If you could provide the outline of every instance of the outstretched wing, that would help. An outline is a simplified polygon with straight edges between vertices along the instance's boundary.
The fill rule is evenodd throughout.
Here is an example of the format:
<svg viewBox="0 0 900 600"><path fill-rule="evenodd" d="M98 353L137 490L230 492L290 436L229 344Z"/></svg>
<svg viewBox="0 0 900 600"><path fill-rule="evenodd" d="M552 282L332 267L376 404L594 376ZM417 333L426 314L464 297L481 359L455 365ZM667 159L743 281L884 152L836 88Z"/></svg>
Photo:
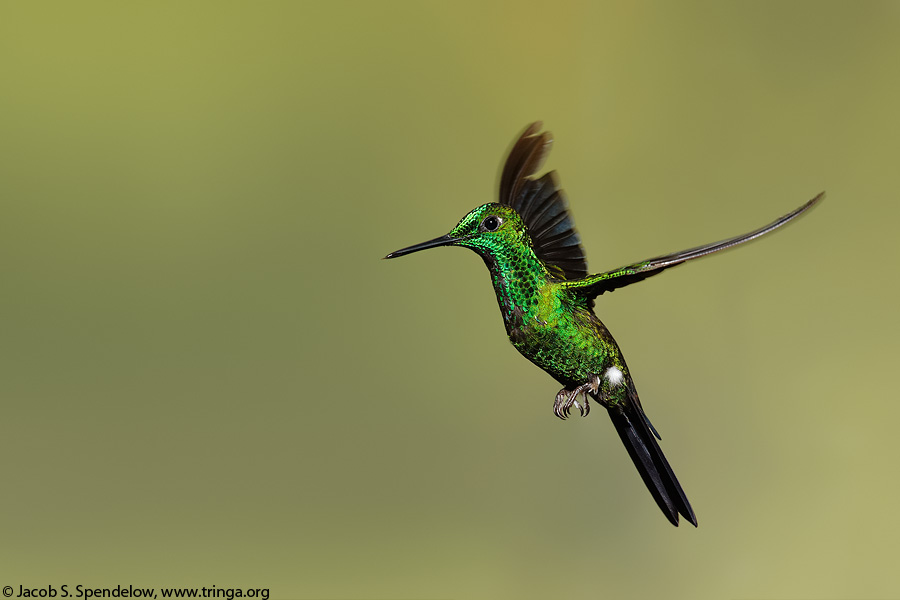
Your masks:
<svg viewBox="0 0 900 600"><path fill-rule="evenodd" d="M678 252L657 257L600 274L593 275L574 281L566 281L561 284L583 298L592 299L599 295L645 279L684 262L739 245L765 235L798 217L819 203L824 197L824 191L803 205L773 222L755 231L717 242Z"/></svg>
<svg viewBox="0 0 900 600"><path fill-rule="evenodd" d="M530 125L513 145L501 174L499 203L512 207L522 218L533 243L535 254L555 277L569 281L587 276L586 259L563 193L559 187L554 171L535 179L534 174L539 170L551 148L552 138L549 132L538 133L542 126L539 121Z"/></svg>

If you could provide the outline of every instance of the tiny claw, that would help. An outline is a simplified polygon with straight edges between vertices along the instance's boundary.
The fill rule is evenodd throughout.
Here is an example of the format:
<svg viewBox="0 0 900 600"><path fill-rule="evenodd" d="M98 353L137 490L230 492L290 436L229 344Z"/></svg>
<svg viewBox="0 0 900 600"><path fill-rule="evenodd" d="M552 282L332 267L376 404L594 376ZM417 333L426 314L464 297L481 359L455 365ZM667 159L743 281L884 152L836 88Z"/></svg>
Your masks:
<svg viewBox="0 0 900 600"><path fill-rule="evenodd" d="M564 389L560 390L556 396L554 404L554 413L560 418L564 420L569 416L573 405L577 407L581 416L586 417L590 411L590 400L589 393L592 392L596 382L592 381L581 385L571 391ZM584 396L583 402L578 401L579 394ZM594 379L599 383L599 378Z"/></svg>
<svg viewBox="0 0 900 600"><path fill-rule="evenodd" d="M572 397L567 389L562 389L557 395L554 404L554 412L556 416L563 420L566 420L569 414L569 410L571 406L571 399Z"/></svg>
<svg viewBox="0 0 900 600"><path fill-rule="evenodd" d="M554 414L560 419L564 420L567 418L563 412L562 391L557 396L554 405Z"/></svg>
<svg viewBox="0 0 900 600"><path fill-rule="evenodd" d="M590 411L590 405L591 395L599 402L603 403L596 395L600 392L601 386L601 380L599 376L594 375L589 381L577 387L573 390L562 389L557 393L554 404L554 412L558 418L565 420L569 416L571 408L573 404L578 407L581 417L587 417ZM584 395L583 403L577 400L579 395Z"/></svg>

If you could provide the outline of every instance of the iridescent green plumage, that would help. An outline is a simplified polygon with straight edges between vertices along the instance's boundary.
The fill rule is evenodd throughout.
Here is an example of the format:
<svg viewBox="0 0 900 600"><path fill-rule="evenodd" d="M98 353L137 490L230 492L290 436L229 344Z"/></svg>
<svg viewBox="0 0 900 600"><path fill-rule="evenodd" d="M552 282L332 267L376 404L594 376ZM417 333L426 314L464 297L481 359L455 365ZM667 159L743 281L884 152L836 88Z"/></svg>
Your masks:
<svg viewBox="0 0 900 600"><path fill-rule="evenodd" d="M822 194L767 226L741 236L644 261L596 275L587 275L586 260L562 193L552 172L539 178L535 177L552 144L549 133L539 133L540 123L530 125L514 145L501 174L499 203L483 204L469 213L445 236L391 253L385 258L392 258L433 247L449 245L469 247L481 256L488 268L510 341L518 351L564 386L555 399L554 412L563 420L576 405L584 416L589 411L588 396L604 406L641 476L663 513L677 526L680 514L696 526L696 519L688 501L655 438L660 437L645 416L632 379L616 341L593 311L595 296L644 279L683 262L755 239L787 223L821 201ZM578 395L584 395L584 405L578 403Z"/></svg>

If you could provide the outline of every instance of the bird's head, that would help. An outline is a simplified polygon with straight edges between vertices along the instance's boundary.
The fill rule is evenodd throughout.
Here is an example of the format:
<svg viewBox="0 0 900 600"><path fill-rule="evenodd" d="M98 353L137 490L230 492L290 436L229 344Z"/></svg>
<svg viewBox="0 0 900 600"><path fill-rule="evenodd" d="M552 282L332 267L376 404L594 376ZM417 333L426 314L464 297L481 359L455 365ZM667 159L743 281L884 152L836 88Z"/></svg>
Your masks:
<svg viewBox="0 0 900 600"><path fill-rule="evenodd" d="M446 235L390 253L384 258L393 258L434 247L445 246L459 246L468 247L484 257L494 256L505 248L509 248L519 244L531 245L522 219L514 209L508 206L490 202L476 208L469 213Z"/></svg>

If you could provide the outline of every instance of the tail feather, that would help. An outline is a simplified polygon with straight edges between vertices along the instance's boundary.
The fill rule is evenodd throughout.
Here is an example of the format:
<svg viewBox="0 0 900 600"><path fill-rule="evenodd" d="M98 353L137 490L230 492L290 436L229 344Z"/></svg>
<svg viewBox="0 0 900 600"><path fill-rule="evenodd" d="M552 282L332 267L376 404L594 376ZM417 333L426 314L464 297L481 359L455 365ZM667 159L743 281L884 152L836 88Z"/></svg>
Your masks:
<svg viewBox="0 0 900 600"><path fill-rule="evenodd" d="M679 522L679 514L696 527L697 520L687 498L654 436L655 431L651 427L642 410L632 383L629 382L629 392L627 401L621 404L609 407L609 415L632 460L640 474L645 484L662 511L672 524L677 526Z"/></svg>

